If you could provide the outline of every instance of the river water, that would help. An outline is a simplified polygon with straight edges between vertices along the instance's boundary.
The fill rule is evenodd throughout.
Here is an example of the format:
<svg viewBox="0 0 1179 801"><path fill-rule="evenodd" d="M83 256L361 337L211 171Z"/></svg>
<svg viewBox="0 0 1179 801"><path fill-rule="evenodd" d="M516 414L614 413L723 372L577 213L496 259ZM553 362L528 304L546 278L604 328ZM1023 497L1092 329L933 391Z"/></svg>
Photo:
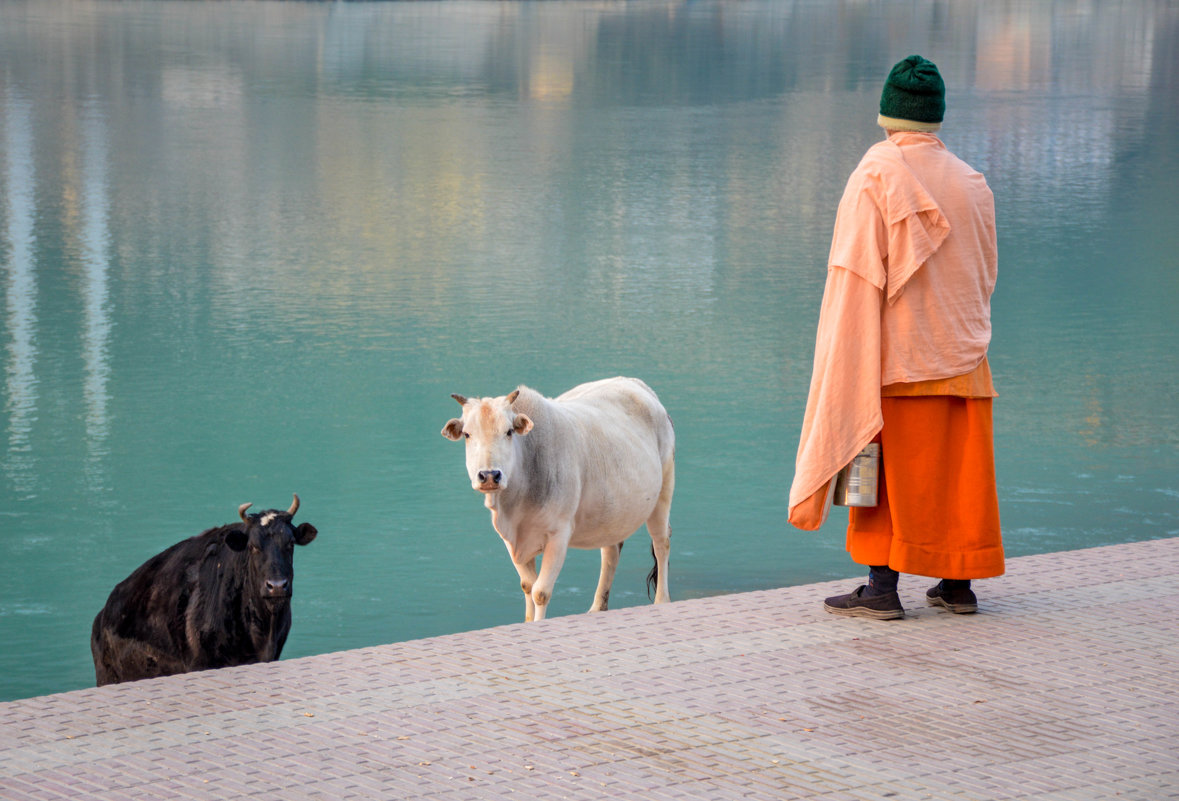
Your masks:
<svg viewBox="0 0 1179 801"><path fill-rule="evenodd" d="M997 458L1006 545L1012 556L1179 535L1179 7L1167 2L595 2L236 3L0 1L0 700L91 686L89 625L112 587L154 552L235 516L238 504L286 508L294 491L321 536L297 554L294 623L284 659L519 621L524 613L515 572L464 472L462 448L438 433L458 408L449 394L504 394L522 382L552 396L581 381L619 374L642 376L661 396L676 422L678 449L671 588L675 600L860 575L842 550L842 511L816 534L789 529L785 518L834 211L847 174L880 133L873 123L882 79L895 60L919 52L938 63L949 89L945 142L986 175L998 199L1001 274L994 302ZM550 615L581 613L592 601L598 554L573 552L560 577ZM624 554L611 603L644 604L649 548L639 539ZM902 592L923 592L925 580L906 579Z"/></svg>

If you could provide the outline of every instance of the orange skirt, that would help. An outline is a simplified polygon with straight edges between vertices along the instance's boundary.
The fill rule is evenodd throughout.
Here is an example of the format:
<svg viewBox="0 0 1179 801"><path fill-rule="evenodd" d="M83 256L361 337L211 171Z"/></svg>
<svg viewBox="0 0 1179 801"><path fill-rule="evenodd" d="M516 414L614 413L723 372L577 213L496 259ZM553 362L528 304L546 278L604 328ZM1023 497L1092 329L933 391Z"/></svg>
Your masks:
<svg viewBox="0 0 1179 801"><path fill-rule="evenodd" d="M999 576L1005 572L994 467L992 415L992 401L988 398L963 398L947 396L882 397L883 428L877 439L881 442L881 469L877 507L850 509L846 548L855 562L864 565L886 565L899 572L938 578L971 579Z"/></svg>

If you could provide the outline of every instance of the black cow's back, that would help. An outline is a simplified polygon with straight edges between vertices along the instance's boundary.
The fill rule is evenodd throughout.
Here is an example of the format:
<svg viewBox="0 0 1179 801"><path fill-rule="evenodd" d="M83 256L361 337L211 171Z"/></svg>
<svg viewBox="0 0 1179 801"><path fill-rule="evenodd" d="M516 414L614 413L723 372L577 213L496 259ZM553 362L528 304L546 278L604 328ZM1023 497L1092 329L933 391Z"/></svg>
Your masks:
<svg viewBox="0 0 1179 801"><path fill-rule="evenodd" d="M212 530L176 544L149 559L114 588L92 626L91 647L98 685L180 673L189 670L190 652L186 642L185 623L195 583L188 566L201 560L206 549L218 547L213 538L219 530Z"/></svg>

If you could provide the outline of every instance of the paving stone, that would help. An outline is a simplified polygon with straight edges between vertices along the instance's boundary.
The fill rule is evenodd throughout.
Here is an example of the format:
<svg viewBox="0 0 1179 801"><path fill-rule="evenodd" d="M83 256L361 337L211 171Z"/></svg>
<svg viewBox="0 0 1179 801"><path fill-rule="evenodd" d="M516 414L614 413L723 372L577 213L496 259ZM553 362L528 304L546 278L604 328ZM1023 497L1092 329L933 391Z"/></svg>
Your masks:
<svg viewBox="0 0 1179 801"><path fill-rule="evenodd" d="M908 615L900 622L847 619L824 614L820 601L855 581L839 581L578 615L272 663L78 691L0 704L0 796L9 801L75 799L374 798L478 799L643 797L653 799L813 799L843 801L886 798L1056 801L1066 799L1179 800L1179 639L1175 633L1179 599L1172 573L1179 562L1179 538L1009 559L1007 575L976 583L981 612L963 617L923 605L927 579L903 577L901 593Z"/></svg>

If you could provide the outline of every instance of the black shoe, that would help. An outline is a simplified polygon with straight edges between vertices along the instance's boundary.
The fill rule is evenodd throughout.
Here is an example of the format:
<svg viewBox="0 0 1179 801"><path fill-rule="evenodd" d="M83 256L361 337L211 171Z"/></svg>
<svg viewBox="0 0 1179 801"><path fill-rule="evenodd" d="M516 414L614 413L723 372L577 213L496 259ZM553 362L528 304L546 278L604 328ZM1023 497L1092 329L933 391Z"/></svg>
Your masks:
<svg viewBox="0 0 1179 801"><path fill-rule="evenodd" d="M845 616L867 617L882 620L904 618L904 609L896 591L872 596L865 595L866 585L862 585L851 593L827 598L824 602L825 609L830 613Z"/></svg>
<svg viewBox="0 0 1179 801"><path fill-rule="evenodd" d="M946 590L942 582L940 582L926 592L927 603L932 606L941 606L955 614L968 614L977 612L977 600L975 594L969 587Z"/></svg>

